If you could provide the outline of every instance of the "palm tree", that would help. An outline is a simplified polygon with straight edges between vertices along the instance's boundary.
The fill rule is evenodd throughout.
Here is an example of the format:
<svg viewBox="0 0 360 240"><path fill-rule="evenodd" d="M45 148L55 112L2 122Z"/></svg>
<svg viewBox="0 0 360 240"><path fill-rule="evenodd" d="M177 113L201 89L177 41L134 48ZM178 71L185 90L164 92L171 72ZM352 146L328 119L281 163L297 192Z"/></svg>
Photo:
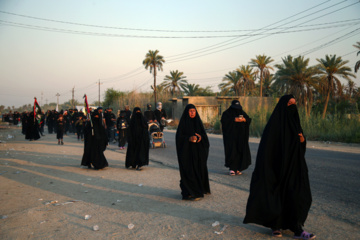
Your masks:
<svg viewBox="0 0 360 240"><path fill-rule="evenodd" d="M348 84L345 88L348 96L350 100L350 97L351 99L354 94L356 89L356 85L354 81L350 80L349 79Z"/></svg>
<svg viewBox="0 0 360 240"><path fill-rule="evenodd" d="M163 64L165 61L161 55L158 55L159 51L157 50L154 51L150 50L149 51L145 56L145 58L143 61L143 65L145 66L145 70L146 69L150 68L150 72L151 74L153 70L154 82L153 88L154 90L154 94L155 106L157 101L156 82L156 71L157 69L162 71L163 69Z"/></svg>
<svg viewBox="0 0 360 240"><path fill-rule="evenodd" d="M245 65L241 65L239 69L238 67L236 70L241 76L243 80L243 87L244 97L246 94L246 88L247 86L254 87L254 84L253 79L255 75L255 72L253 72L253 68L248 65L244 66Z"/></svg>
<svg viewBox="0 0 360 240"><path fill-rule="evenodd" d="M274 79L274 74L267 73L267 75L266 73L264 77L263 81L264 80L263 84L264 92L264 96L271 96L273 92L272 87L271 89L271 84L274 82L275 78Z"/></svg>
<svg viewBox="0 0 360 240"><path fill-rule="evenodd" d="M164 90L169 90L173 96L177 89L180 94L181 92L181 88L182 90L187 83L187 80L185 80L186 76L183 76L184 73L177 70L175 71L170 71L170 75L166 75L164 79L164 82L161 84L164 88Z"/></svg>
<svg viewBox="0 0 360 240"><path fill-rule="evenodd" d="M235 93L235 96L240 96L241 75L238 71L237 71L232 71L225 75L222 80L224 82L218 85L218 86L221 90L223 93L227 94L233 92Z"/></svg>
<svg viewBox="0 0 360 240"><path fill-rule="evenodd" d="M200 94L201 90L201 88L199 84L191 84L187 83L183 88L184 94L187 96L195 96Z"/></svg>
<svg viewBox="0 0 360 240"><path fill-rule="evenodd" d="M335 91L335 84L338 89L342 89L340 81L338 77L342 77L349 81L351 76L355 78L355 75L351 73L351 68L345 66L349 61L345 60L344 62L340 57L336 57L336 55L330 56L326 55L324 59L316 59L319 63L318 68L320 72L321 76L321 80L325 83L327 92L327 94L324 106L322 117L324 119L326 114L328 103L330 98L330 94Z"/></svg>
<svg viewBox="0 0 360 240"><path fill-rule="evenodd" d="M269 70L273 70L273 69L269 64L274 61L271 57L267 57L266 55L258 55L257 54L256 59L251 59L250 66L258 68L260 71L260 97L262 97L263 79L265 75L265 74L269 72Z"/></svg>
<svg viewBox="0 0 360 240"><path fill-rule="evenodd" d="M360 60L356 62L355 66L354 70L355 68L355 73L357 73L357 71L360 67ZM357 42L357 45L353 45L354 47L360 50L360 42ZM360 53L360 51L358 51L357 55L359 55Z"/></svg>
<svg viewBox="0 0 360 240"><path fill-rule="evenodd" d="M306 108L306 111L308 117L310 114L313 98L313 92L314 86L318 81L317 75L319 72L316 67L308 67L309 59L304 59L304 56L300 56L296 58L294 58L290 55L282 59L283 63L275 65L278 70L275 75L275 81L273 85L274 88L278 89L279 93L283 94L287 94L292 93L295 97L300 105L304 105Z"/></svg>

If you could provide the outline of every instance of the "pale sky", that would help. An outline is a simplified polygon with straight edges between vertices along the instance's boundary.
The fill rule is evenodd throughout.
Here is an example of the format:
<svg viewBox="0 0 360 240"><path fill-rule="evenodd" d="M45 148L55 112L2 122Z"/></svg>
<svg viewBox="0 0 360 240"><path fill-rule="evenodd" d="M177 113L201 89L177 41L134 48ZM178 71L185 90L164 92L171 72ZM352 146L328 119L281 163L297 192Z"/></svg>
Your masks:
<svg viewBox="0 0 360 240"><path fill-rule="evenodd" d="M345 60L349 60L348 66L353 69L356 62L360 59L353 45L360 41L360 0L338 1L305 0L300 1L278 0L269 1L213 0L153 1L89 0L0 0L0 105L20 107L25 104L32 104L35 96L41 104L57 102L56 93L60 93L59 103L71 100L73 87L76 100L83 102L82 95L87 94L90 103L98 99L98 83L100 79L101 101L107 88L123 91L137 90L148 93L153 82L152 75L141 65L148 50L158 50L165 60L163 71L158 73L157 84L161 83L164 77L174 70L183 71L189 83L198 84L203 87L211 86L214 91L219 91L218 86L225 74L236 69L241 65L247 65L254 56L264 54L273 58L275 64L281 63L281 59L288 55L294 56L303 55L310 60L310 65L315 65L317 58L325 58L325 54L341 56ZM359 72L354 82L360 87Z"/></svg>

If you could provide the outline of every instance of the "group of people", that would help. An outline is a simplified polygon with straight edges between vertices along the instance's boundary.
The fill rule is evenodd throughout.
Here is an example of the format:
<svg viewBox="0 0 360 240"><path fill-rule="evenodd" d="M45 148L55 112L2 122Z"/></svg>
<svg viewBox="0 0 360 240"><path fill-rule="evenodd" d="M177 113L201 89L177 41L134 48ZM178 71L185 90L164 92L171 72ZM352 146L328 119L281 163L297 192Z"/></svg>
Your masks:
<svg viewBox="0 0 360 240"><path fill-rule="evenodd" d="M148 124L154 122L158 122L160 127L163 126L162 121L167 118L166 112L162 107L162 103L158 101L156 110L152 112L151 104L147 104L147 111L143 114L139 107L135 107L131 113L129 106L125 106L125 109L120 111L119 116L115 121L115 116L112 112L112 109L107 109L107 112L103 114L103 109L100 107L91 113L90 121L86 121L84 133L85 135L84 154L82 160L81 165L98 170L107 167L108 163L103 153L112 138L115 127L118 135L118 142L120 150L124 150L127 143L126 159L125 164L126 168L132 168L141 171L143 166L148 165L149 161L149 148L150 138L148 128Z"/></svg>
<svg viewBox="0 0 360 240"><path fill-rule="evenodd" d="M314 239L316 236L303 230L312 200L307 165L305 159L306 141L301 125L294 95L285 95L279 100L264 129L257 153L255 168L252 174L244 224L255 223L271 229L273 237L282 237L282 230L290 229L294 233L294 239ZM161 103L157 103L157 109L153 112L149 103L143 115L140 108L136 107L130 112L129 105L122 110L116 120L111 110L104 116L101 107L91 113L91 117L86 120L86 116L78 116L76 121L70 119L71 124L83 119L84 149L81 165L96 169L101 169L109 166L104 154L112 134L108 129L115 126L118 132L120 150L124 149L127 142L125 167L140 170L149 163L149 141L148 122L157 122L161 125L161 121L167 117ZM176 134L176 149L180 174L180 187L183 200L196 201L211 193L207 165L210 146L209 140L203 124L194 104L187 104L180 119ZM234 100L229 108L223 112L221 119L225 157L225 165L229 170L231 176L241 175L244 170L248 168L251 163L251 157L249 145L249 130L252 119L246 114L238 100ZM67 119L67 113L63 112L57 119L57 131L66 132L68 124ZM34 113L27 113L25 126L29 129L39 129L40 121L34 121ZM32 135L31 139L38 139L40 131L30 132L25 135ZM59 144L63 144L62 137L58 134ZM47 119L53 115L47 114Z"/></svg>
<svg viewBox="0 0 360 240"><path fill-rule="evenodd" d="M243 222L258 224L271 229L273 237L282 237L282 230L290 229L294 233L294 239L316 239L315 235L304 231L303 227L311 205L312 200L307 167L305 159L306 141L301 126L295 99L293 95L286 95L281 97L264 129L257 154L255 168L251 179L250 192L246 208L246 215ZM209 180L207 166L207 160L210 146L207 135L199 115L194 105L188 104L181 117L176 134L176 147L180 173L180 187L183 200L199 200L210 193ZM221 118L225 156L225 166L229 168L229 175L239 175L251 164L251 156L248 142L251 119L242 108L239 101L234 100L229 108L223 113Z"/></svg>

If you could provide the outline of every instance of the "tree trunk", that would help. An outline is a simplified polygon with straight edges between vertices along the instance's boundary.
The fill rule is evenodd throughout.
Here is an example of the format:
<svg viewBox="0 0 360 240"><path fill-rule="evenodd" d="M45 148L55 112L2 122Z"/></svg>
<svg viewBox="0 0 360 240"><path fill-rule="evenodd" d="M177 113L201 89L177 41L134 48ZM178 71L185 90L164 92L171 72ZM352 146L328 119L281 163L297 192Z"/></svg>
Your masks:
<svg viewBox="0 0 360 240"><path fill-rule="evenodd" d="M328 104L330 96L330 94L332 87L332 78L330 75L328 78L328 92L325 103L323 113L322 115L322 119L324 119L326 114Z"/></svg>
<svg viewBox="0 0 360 240"><path fill-rule="evenodd" d="M262 97L262 90L263 86L262 88L263 84L263 69L260 68L260 97Z"/></svg>
<svg viewBox="0 0 360 240"><path fill-rule="evenodd" d="M246 84L247 82L244 78L244 96L245 98L246 90Z"/></svg>
<svg viewBox="0 0 360 240"><path fill-rule="evenodd" d="M157 101L157 97L156 82L156 65L154 65L154 97L155 105L153 106L156 106Z"/></svg>

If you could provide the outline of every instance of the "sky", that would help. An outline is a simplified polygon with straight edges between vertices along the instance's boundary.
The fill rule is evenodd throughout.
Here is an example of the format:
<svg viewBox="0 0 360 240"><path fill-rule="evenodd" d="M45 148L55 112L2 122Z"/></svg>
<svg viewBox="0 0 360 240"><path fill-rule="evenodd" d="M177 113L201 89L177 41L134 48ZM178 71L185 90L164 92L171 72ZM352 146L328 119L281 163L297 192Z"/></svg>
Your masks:
<svg viewBox="0 0 360 240"><path fill-rule="evenodd" d="M151 1L135 0L131 1L113 0L0 0L0 105L20 107L26 104L32 104L35 96L41 105L48 103L56 103L58 93L60 104L71 100L73 91L75 100L83 102L82 95L87 94L90 103L98 100L100 87L100 98L103 102L105 89L113 88L118 91L130 91L149 92L154 79L142 63L148 50L158 50L165 60L162 71L158 72L157 84L161 83L165 76L176 70L183 72L189 84L198 84L202 87L210 86L216 93L224 75L243 65L247 65L257 55L265 54L275 60L271 65L282 64L282 59L288 55L296 57L300 55L310 59L310 65L318 64L317 60L329 55L341 56L343 60L349 60L348 66L354 69L355 63L360 60L357 49L353 45L360 41L360 0L354 0L305 0L299 1L277 0L270 1L212 0L189 0L177 1L165 0ZM359 72L353 82L360 86Z"/></svg>

